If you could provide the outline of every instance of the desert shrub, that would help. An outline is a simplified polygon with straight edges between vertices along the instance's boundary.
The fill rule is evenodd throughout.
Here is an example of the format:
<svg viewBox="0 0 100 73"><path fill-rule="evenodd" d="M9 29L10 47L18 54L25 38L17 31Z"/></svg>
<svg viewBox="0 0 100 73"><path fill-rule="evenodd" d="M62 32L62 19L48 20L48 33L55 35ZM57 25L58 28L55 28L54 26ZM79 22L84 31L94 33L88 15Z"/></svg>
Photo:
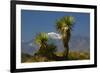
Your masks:
<svg viewBox="0 0 100 73"><path fill-rule="evenodd" d="M90 57L89 53L80 53L80 54L79 58L82 59L89 59Z"/></svg>
<svg viewBox="0 0 100 73"><path fill-rule="evenodd" d="M52 44L48 44L46 49L41 49L41 48L36 52L34 56L36 57L34 59L37 61L48 61L53 60L54 53L56 52L56 46L55 45L51 43Z"/></svg>
<svg viewBox="0 0 100 73"><path fill-rule="evenodd" d="M74 52L70 51L69 56L68 55L69 60L83 60L91 58L90 57L89 53L83 52Z"/></svg>
<svg viewBox="0 0 100 73"><path fill-rule="evenodd" d="M21 61L22 63L27 62L27 60L31 58L32 57L34 57L30 55L25 53L21 53Z"/></svg>

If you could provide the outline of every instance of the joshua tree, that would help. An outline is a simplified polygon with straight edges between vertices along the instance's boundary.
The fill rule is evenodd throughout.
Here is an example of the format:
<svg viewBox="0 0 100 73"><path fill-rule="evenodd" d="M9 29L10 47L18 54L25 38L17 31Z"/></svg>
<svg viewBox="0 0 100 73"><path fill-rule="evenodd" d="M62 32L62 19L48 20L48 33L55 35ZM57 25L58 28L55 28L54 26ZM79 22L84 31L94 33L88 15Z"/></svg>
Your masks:
<svg viewBox="0 0 100 73"><path fill-rule="evenodd" d="M52 43L48 43L48 35L46 33L42 32L38 34L35 39L36 44L38 44L40 48L36 54L36 55L41 56L43 56L39 58L45 57L49 60L52 60L53 58L53 56L55 56L54 52L56 52L56 46Z"/></svg>
<svg viewBox="0 0 100 73"><path fill-rule="evenodd" d="M69 45L68 45L71 35L71 30L74 23L74 17L70 16L65 16L61 18L62 19L57 20L56 24L56 28L61 35L64 47L65 47L64 56L66 56L68 58L69 49Z"/></svg>
<svg viewBox="0 0 100 73"><path fill-rule="evenodd" d="M48 35L46 33L42 32L38 34L37 35L35 39L36 44L38 44L40 48L39 51L42 55L45 54L45 51L47 47Z"/></svg>

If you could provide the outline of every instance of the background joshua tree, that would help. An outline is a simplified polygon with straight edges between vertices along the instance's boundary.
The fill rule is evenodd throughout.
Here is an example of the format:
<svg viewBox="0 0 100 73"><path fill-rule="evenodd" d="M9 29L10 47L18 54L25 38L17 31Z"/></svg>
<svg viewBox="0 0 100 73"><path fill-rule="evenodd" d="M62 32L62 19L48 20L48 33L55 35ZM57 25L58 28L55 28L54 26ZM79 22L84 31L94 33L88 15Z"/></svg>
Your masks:
<svg viewBox="0 0 100 73"><path fill-rule="evenodd" d="M44 55L45 53L45 49L46 51L47 47L48 35L46 33L42 32L38 34L37 35L35 39L36 44L38 44L40 48L38 52L40 52L38 53Z"/></svg>
<svg viewBox="0 0 100 73"><path fill-rule="evenodd" d="M46 33L42 32L38 34L35 39L36 44L38 44L40 48L37 53L37 54L48 58L49 59L53 59L54 53L55 51L56 53L56 46L52 43L48 43L48 35Z"/></svg>
<svg viewBox="0 0 100 73"><path fill-rule="evenodd" d="M68 58L69 49L69 45L68 45L71 35L71 30L74 23L74 17L70 16L65 16L61 18L62 19L57 20L56 24L56 28L61 35L64 47L65 47L64 56L66 56Z"/></svg>

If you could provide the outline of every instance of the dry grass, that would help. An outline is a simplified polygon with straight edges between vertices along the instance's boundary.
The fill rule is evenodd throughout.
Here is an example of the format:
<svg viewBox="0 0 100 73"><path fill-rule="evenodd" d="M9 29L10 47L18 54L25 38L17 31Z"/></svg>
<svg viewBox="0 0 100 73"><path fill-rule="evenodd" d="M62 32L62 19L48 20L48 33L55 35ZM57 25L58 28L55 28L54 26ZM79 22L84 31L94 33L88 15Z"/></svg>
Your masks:
<svg viewBox="0 0 100 73"><path fill-rule="evenodd" d="M90 54L87 52L80 52L70 51L69 54L68 59L65 61L70 60L85 60L90 59ZM22 58L22 63L26 63L39 62L46 62L50 61L48 62L52 61L56 61L54 59L50 60L45 57L41 56L30 56L29 58L29 54L27 57L27 54L25 58L25 54L23 54L24 56ZM61 52L57 53L59 52L55 53L57 56L62 57L63 57L63 53ZM61 61L60 59L59 61Z"/></svg>

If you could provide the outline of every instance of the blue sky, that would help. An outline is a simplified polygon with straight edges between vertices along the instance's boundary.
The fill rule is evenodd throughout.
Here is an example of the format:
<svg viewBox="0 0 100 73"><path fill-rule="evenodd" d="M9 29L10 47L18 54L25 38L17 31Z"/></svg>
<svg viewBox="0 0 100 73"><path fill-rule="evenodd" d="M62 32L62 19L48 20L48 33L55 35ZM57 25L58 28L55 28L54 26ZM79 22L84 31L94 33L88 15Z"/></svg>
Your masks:
<svg viewBox="0 0 100 73"><path fill-rule="evenodd" d="M73 16L75 19L75 24L73 28L73 31L70 33L74 36L85 36L89 37L90 35L90 14L88 13L83 13L67 12L62 12L48 11L44 11L28 10L21 10L21 39L25 41L28 41L33 39L37 33L42 32L48 32L46 33L53 32L57 32L55 28L56 20L63 17L64 16Z"/></svg>

